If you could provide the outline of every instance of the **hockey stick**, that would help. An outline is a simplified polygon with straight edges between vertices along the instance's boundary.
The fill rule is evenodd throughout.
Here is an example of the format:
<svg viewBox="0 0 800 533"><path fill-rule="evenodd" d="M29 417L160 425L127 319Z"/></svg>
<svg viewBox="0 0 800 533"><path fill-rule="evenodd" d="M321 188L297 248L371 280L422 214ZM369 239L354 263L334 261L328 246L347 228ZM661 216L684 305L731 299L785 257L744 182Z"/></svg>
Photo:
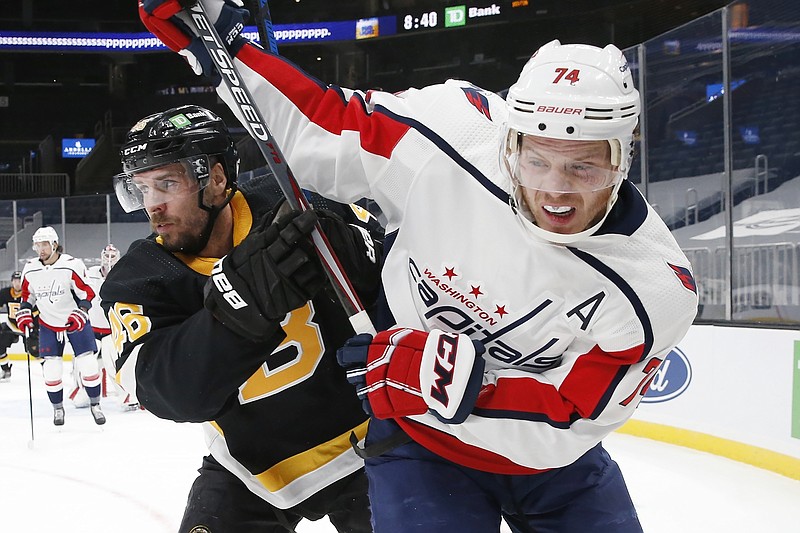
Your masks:
<svg viewBox="0 0 800 533"><path fill-rule="evenodd" d="M278 51L269 8L268 0L250 0L250 3L257 8L253 10L255 14L255 20L258 31L261 44L272 53L277 55Z"/></svg>
<svg viewBox="0 0 800 533"><path fill-rule="evenodd" d="M30 333L28 328L24 328L24 340L23 344L27 355L27 369L28 377L29 399L30 424L31 434L31 439L28 444L29 449L33 449L34 443L34 421L33 410L32 389L31 366L31 357L28 345Z"/></svg>
<svg viewBox="0 0 800 533"><path fill-rule="evenodd" d="M197 34L212 58L226 87L233 98L238 109L232 109L257 143L259 148L289 204L293 209L306 210L310 207L283 155L267 125L249 90L244 84L229 53L211 22L201 2L197 1L188 10ZM313 243L340 302L344 308L356 333L376 333L375 329L321 228L318 222L311 235Z"/></svg>

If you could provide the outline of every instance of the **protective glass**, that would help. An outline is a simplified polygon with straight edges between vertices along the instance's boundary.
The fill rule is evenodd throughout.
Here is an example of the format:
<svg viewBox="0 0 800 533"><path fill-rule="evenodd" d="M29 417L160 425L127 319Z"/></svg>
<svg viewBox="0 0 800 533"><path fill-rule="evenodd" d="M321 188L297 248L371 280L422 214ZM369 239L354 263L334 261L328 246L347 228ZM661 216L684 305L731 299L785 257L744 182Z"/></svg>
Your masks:
<svg viewBox="0 0 800 533"><path fill-rule="evenodd" d="M622 173L607 166L599 166L595 161L589 162L579 159L573 159L562 154L558 154L520 142L520 147L514 152L508 155L508 162L514 178L522 187L557 193L587 193L599 191L613 187L623 179Z"/></svg>
<svg viewBox="0 0 800 533"><path fill-rule="evenodd" d="M180 159L166 164L162 163L149 167L138 168L135 172L124 172L114 176L114 187L117 198L125 212L130 212L150 206L166 203L191 195L195 195L207 186L209 179L209 161L207 156L196 156Z"/></svg>

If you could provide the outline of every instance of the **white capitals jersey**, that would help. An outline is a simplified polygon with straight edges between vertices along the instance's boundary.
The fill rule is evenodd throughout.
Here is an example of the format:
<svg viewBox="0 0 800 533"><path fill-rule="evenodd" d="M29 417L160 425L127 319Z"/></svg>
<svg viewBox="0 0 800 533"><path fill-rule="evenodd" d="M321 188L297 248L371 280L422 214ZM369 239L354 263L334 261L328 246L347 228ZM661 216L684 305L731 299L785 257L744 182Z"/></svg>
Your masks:
<svg viewBox="0 0 800 533"><path fill-rule="evenodd" d="M461 424L444 424L430 413L396 420L416 442L441 456L468 467L503 474L528 474L572 463L630 417L662 360L686 333L696 313L697 296L689 262L660 218L627 180L612 212L597 234L567 246L543 242L530 232L529 222L516 214L509 205L510 183L501 171L498 154L507 111L503 98L461 81L450 80L443 84L394 94L326 87L279 58L247 45L237 55L237 64L297 178L303 186L346 203L364 196L376 200L387 219L387 258L381 275L392 319L378 328L397 326L464 333L486 345L486 367L481 394L471 415ZM222 97L232 102L224 87L218 88Z"/></svg>
<svg viewBox="0 0 800 533"><path fill-rule="evenodd" d="M87 268L86 280L93 290L96 296L91 300L92 306L89 311L89 318L94 332L103 335L107 335L111 333L109 322L101 306L100 290L105 279L105 277L102 272L102 267L98 265Z"/></svg>
<svg viewBox="0 0 800 533"><path fill-rule="evenodd" d="M44 265L38 258L30 259L25 265L22 272L22 301L38 307L39 313L39 321L50 329L56 331L61 331L65 329L68 316L78 307L78 302L83 300L90 302L95 297L95 293L86 280L86 269L82 260L75 258L68 254L61 253L58 259L51 265Z"/></svg>

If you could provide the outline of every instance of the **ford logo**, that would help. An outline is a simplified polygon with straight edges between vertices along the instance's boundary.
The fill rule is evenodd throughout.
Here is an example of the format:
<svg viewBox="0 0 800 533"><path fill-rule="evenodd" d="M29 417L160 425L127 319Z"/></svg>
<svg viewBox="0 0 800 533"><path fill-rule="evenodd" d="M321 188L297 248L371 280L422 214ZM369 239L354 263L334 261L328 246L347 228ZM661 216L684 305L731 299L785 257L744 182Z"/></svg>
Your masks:
<svg viewBox="0 0 800 533"><path fill-rule="evenodd" d="M652 381L641 401L647 403L657 403L670 400L682 394L689 386L692 376L691 366L688 359L684 353L676 347L670 351L654 376Z"/></svg>

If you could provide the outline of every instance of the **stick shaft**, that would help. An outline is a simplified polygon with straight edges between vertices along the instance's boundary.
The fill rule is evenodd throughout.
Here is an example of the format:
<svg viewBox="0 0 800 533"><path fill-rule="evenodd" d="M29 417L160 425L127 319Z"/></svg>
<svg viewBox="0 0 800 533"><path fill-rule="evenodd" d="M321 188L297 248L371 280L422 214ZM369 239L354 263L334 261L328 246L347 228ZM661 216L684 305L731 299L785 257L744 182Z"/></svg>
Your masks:
<svg viewBox="0 0 800 533"><path fill-rule="evenodd" d="M31 442L34 442L34 423L33 410L32 389L31 366L31 356L28 347L29 336L30 334L28 328L24 328L24 345L27 357L27 367L28 379L29 399L30 424L31 436Z"/></svg>
<svg viewBox="0 0 800 533"><path fill-rule="evenodd" d="M202 3L198 2L188 10L198 35L212 58L222 78L222 82L231 94L238 109L232 109L257 143L259 148L289 204L293 209L306 210L310 207L275 139L269 129L249 90L244 84L230 55L209 19ZM312 240L324 268L343 307L350 319L356 333L375 333L375 329L370 322L362 305L318 223L312 233Z"/></svg>

